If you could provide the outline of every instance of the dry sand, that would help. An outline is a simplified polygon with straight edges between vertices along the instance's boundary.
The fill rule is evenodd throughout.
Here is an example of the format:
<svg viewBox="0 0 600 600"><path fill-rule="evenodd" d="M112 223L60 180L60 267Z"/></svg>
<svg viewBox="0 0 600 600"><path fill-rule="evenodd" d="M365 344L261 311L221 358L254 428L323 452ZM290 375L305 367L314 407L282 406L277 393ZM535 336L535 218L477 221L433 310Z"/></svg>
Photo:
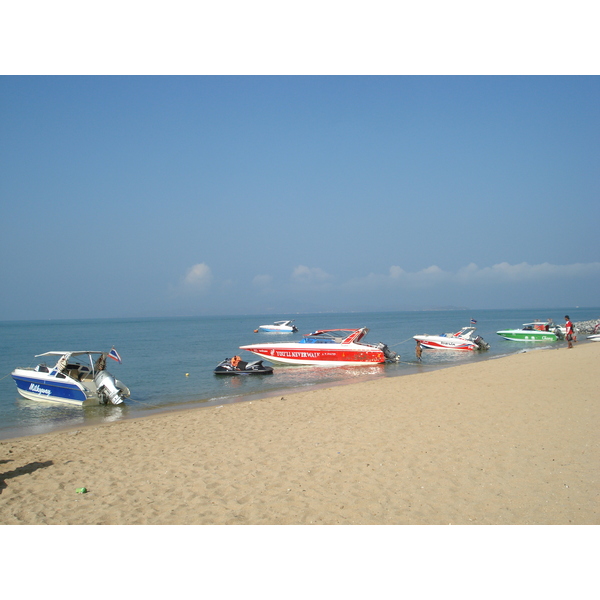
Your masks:
<svg viewBox="0 0 600 600"><path fill-rule="evenodd" d="M379 379L210 408L202 408L97 426L0 442L0 524L588 524L599 524L599 504L600 344L579 344L573 349L540 350L414 375ZM85 485L87 494L74 492Z"/></svg>

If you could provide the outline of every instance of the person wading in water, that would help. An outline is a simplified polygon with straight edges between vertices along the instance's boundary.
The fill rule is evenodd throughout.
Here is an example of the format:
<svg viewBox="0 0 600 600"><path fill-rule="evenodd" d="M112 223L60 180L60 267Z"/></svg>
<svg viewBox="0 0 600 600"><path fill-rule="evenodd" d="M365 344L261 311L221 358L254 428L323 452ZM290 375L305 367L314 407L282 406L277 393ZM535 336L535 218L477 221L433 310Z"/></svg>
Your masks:
<svg viewBox="0 0 600 600"><path fill-rule="evenodd" d="M416 343L415 353L418 361L421 362L422 348L420 340L417 340Z"/></svg>

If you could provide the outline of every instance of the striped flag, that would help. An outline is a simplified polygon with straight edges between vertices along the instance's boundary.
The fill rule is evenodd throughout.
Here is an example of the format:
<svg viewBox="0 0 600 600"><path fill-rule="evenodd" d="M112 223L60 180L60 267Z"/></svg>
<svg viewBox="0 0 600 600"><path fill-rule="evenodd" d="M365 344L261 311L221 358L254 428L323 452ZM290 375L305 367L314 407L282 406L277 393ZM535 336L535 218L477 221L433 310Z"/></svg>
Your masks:
<svg viewBox="0 0 600 600"><path fill-rule="evenodd" d="M120 363L122 363L121 357L115 349L113 346L112 348L108 354L109 357L116 361Z"/></svg>
<svg viewBox="0 0 600 600"><path fill-rule="evenodd" d="M474 319L471 319L470 321L471 325L474 325L478 322Z"/></svg>

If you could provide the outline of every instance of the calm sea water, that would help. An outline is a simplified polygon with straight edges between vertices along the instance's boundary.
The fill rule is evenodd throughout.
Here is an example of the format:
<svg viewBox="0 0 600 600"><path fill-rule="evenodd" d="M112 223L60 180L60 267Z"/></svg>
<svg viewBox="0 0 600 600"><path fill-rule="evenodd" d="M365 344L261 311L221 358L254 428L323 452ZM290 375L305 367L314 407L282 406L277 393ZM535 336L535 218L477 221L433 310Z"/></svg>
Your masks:
<svg viewBox="0 0 600 600"><path fill-rule="evenodd" d="M552 318L556 324L563 324L565 314L578 321L600 318L600 308L564 309L340 313L291 315L136 319L26 321L0 322L0 439L43 433L67 427L76 427L142 416L163 411L241 401L263 395L283 393L287 390L372 377L398 376L472 361L483 360L541 346L507 341L495 334L497 330L519 326L528 320ZM401 355L401 363L364 367L276 366L273 376L214 376L213 369L224 358L239 354L247 361L255 357L237 347L254 342L258 337L272 341L294 340L316 329L370 327L365 342L382 342ZM30 401L20 397L10 373L15 367L33 366L40 361L33 356L52 350L93 350L108 351L113 344L123 358L122 365L109 360L108 370L132 390L125 406L75 407ZM437 334L456 331L469 324L471 318L477 319L477 332L492 346L486 353L424 351L422 365L415 362L413 335L421 333ZM258 326L293 317L300 332L294 334L258 334L253 332Z"/></svg>

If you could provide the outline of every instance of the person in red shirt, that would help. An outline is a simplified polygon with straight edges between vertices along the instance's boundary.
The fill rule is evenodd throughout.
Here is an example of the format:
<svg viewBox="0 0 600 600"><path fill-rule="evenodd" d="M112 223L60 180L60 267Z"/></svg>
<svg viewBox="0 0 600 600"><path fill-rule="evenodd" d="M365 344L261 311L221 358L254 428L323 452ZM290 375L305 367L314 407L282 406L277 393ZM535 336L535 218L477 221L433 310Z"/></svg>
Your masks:
<svg viewBox="0 0 600 600"><path fill-rule="evenodd" d="M572 343L574 335L574 330L573 325L568 315L565 316L566 324L566 339L568 343L568 348L572 348L573 347Z"/></svg>

